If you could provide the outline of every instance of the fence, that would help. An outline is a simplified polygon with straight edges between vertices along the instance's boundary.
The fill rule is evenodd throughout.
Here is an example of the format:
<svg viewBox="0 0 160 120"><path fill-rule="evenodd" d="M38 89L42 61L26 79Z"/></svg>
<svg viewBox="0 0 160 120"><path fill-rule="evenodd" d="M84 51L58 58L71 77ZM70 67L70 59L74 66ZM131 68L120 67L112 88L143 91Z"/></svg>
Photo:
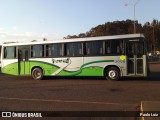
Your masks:
<svg viewBox="0 0 160 120"><path fill-rule="evenodd" d="M151 55L153 56L149 56L149 62L160 62L160 55Z"/></svg>

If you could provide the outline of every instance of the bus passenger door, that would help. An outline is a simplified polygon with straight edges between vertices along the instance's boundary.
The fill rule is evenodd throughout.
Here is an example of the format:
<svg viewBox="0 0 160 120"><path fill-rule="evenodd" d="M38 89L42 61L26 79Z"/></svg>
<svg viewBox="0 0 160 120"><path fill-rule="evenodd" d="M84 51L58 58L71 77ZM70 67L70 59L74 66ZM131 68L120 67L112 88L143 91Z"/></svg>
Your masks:
<svg viewBox="0 0 160 120"><path fill-rule="evenodd" d="M131 75L135 76L133 75L140 76L144 76L145 72L144 74L145 70L144 72L144 65L146 64L143 64L147 61L145 61L144 48L144 43L142 42L128 42L126 45L126 52L128 60L127 61L127 70L129 77L130 75L133 76Z"/></svg>
<svg viewBox="0 0 160 120"><path fill-rule="evenodd" d="M30 74L29 71L29 49L18 49L18 63L19 75L29 75Z"/></svg>

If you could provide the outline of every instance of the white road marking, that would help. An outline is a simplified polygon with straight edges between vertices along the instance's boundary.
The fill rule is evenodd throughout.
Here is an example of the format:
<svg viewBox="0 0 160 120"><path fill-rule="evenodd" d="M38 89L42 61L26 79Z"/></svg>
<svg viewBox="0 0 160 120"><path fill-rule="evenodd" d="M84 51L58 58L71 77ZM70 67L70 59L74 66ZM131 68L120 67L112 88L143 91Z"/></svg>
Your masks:
<svg viewBox="0 0 160 120"><path fill-rule="evenodd" d="M120 103L115 103L105 102L101 102L87 101L75 101L61 100L56 100L42 99L34 99L20 98L16 98L4 97L0 97L0 99L10 100L14 100L29 101L35 101L50 102L57 102L61 103L59 102L68 103L73 103L88 104L97 104L110 105L114 105L121 106L119 105L131 106L135 106L138 104L134 104Z"/></svg>

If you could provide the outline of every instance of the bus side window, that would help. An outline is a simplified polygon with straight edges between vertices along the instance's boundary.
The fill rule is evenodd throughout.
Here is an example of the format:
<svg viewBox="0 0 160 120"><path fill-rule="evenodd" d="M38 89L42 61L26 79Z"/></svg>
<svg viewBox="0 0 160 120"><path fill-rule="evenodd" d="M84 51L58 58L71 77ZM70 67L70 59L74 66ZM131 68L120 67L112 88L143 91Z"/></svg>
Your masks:
<svg viewBox="0 0 160 120"><path fill-rule="evenodd" d="M62 49L60 49L60 53L59 56L63 56L63 54L61 53L63 53Z"/></svg>
<svg viewBox="0 0 160 120"><path fill-rule="evenodd" d="M31 57L35 57L39 58L40 57L44 57L44 45L35 45L31 46Z"/></svg>
<svg viewBox="0 0 160 120"><path fill-rule="evenodd" d="M86 43L83 43L83 47L82 51L83 55L86 55L87 54Z"/></svg>
<svg viewBox="0 0 160 120"><path fill-rule="evenodd" d="M120 53L120 48L121 47L117 46L117 53Z"/></svg>
<svg viewBox="0 0 160 120"><path fill-rule="evenodd" d="M36 53L34 49L33 52L33 57L36 57Z"/></svg>
<svg viewBox="0 0 160 120"><path fill-rule="evenodd" d="M130 43L131 44L127 44L127 51L126 49L127 55L133 55L134 53L134 44Z"/></svg>
<svg viewBox="0 0 160 120"><path fill-rule="evenodd" d="M70 54L69 49L67 49L67 56Z"/></svg>
<svg viewBox="0 0 160 120"><path fill-rule="evenodd" d="M44 57L44 45L39 45L39 51L40 53L39 52L39 57Z"/></svg>
<svg viewBox="0 0 160 120"><path fill-rule="evenodd" d="M79 54L82 54L82 49L79 49Z"/></svg>
<svg viewBox="0 0 160 120"><path fill-rule="evenodd" d="M87 55L91 54L90 53L90 49L88 47L87 49Z"/></svg>
<svg viewBox="0 0 160 120"><path fill-rule="evenodd" d="M34 51L33 46L31 46L31 57L35 57L35 49Z"/></svg>
<svg viewBox="0 0 160 120"><path fill-rule="evenodd" d="M103 41L88 41L90 42L86 42L86 46L85 47L86 51L86 55L95 56L99 56L103 55Z"/></svg>
<svg viewBox="0 0 160 120"><path fill-rule="evenodd" d="M73 57L77 56L81 56L82 54L82 43L80 42L77 42L73 43L66 43L67 56L75 56Z"/></svg>
<svg viewBox="0 0 160 120"><path fill-rule="evenodd" d="M124 53L124 41L122 41L124 40L120 41L120 50L123 55Z"/></svg>
<svg viewBox="0 0 160 120"><path fill-rule="evenodd" d="M46 57L49 57L50 55L50 50L49 45L46 45Z"/></svg>
<svg viewBox="0 0 160 120"><path fill-rule="evenodd" d="M111 40L111 53L114 54L122 54L124 52L121 50L125 49L123 47L123 41L121 40Z"/></svg>
<svg viewBox="0 0 160 120"><path fill-rule="evenodd" d="M13 46L9 47L5 47L4 50L4 58L11 59L16 58L16 47L11 47Z"/></svg>
<svg viewBox="0 0 160 120"><path fill-rule="evenodd" d="M42 52L44 51L40 50L39 53L40 51L39 56L40 57L42 57Z"/></svg>
<svg viewBox="0 0 160 120"><path fill-rule="evenodd" d="M100 48L100 52L98 53L103 54L103 48Z"/></svg>
<svg viewBox="0 0 160 120"><path fill-rule="evenodd" d="M52 45L50 49L50 56L52 56L53 58L54 54L54 46Z"/></svg>
<svg viewBox="0 0 160 120"><path fill-rule="evenodd" d="M21 61L23 60L22 51L23 50L18 50L18 60Z"/></svg>
<svg viewBox="0 0 160 120"><path fill-rule="evenodd" d="M108 55L109 53L110 55L111 51L110 41L106 41L105 44L105 50Z"/></svg>
<svg viewBox="0 0 160 120"><path fill-rule="evenodd" d="M5 46L4 51L4 58L8 57L7 56L7 50Z"/></svg>
<svg viewBox="0 0 160 120"><path fill-rule="evenodd" d="M29 59L29 51L27 50L25 50L25 61L28 61Z"/></svg>
<svg viewBox="0 0 160 120"><path fill-rule="evenodd" d="M62 51L63 53L62 48L62 44L60 43L61 44L57 43L59 44L55 43L56 44L52 44L51 51L52 57L54 57L59 56L57 57L62 56Z"/></svg>

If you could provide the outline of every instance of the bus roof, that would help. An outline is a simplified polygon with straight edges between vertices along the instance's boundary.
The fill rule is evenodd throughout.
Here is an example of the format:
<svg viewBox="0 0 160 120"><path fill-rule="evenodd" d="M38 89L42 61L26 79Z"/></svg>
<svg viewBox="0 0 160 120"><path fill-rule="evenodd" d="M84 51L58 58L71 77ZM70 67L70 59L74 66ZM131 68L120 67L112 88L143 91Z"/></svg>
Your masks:
<svg viewBox="0 0 160 120"><path fill-rule="evenodd" d="M144 35L142 34L126 34L124 35L116 35L108 36L92 37L81 38L65 39L60 40L46 41L42 41L26 42L18 42L14 43L14 42L9 43L9 42L5 44L5 43L1 45L6 46L15 46L24 45L28 45L43 44L57 43L61 43L74 42L87 41L102 40L107 40L120 39L135 38L144 38Z"/></svg>

